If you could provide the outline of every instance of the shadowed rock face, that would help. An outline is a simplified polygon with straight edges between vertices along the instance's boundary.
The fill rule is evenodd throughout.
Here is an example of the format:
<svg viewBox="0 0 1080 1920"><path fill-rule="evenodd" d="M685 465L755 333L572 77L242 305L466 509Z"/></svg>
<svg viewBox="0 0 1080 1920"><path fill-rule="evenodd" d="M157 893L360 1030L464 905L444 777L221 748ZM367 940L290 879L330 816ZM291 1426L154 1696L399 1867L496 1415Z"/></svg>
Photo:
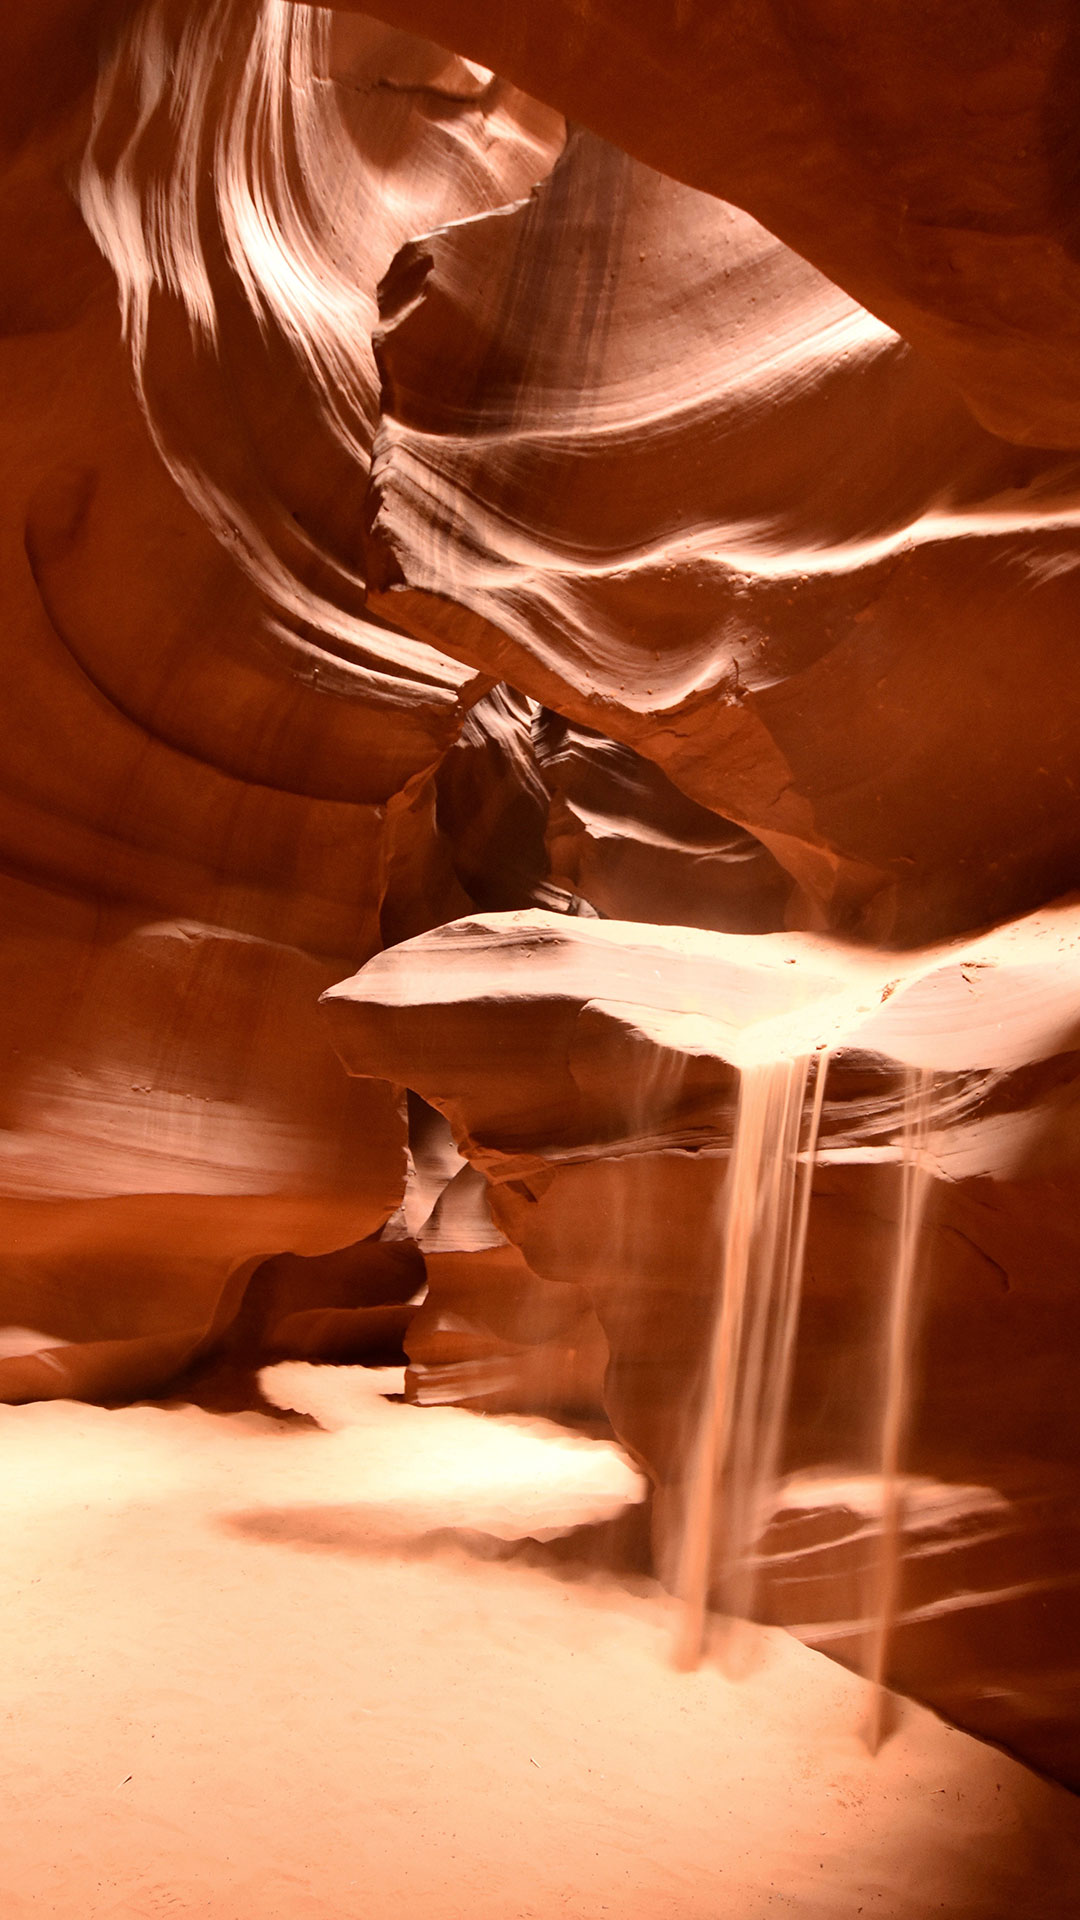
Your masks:
<svg viewBox="0 0 1080 1920"><path fill-rule="evenodd" d="M14 1328L0 1359L0 1396L121 1395L153 1389L228 1339L250 1359L282 1349L275 1325L310 1309L344 1313L402 1299L391 1261L381 1295L368 1256L355 1258L347 1281L318 1260L378 1233L400 1201L406 1172L404 1115L396 1088L344 1085L314 1009L320 991L401 930L412 933L469 906L434 830L434 770L486 683L482 675L365 616L357 539L377 393L370 343L376 281L410 231L516 197L549 165L563 138L559 118L450 56L380 26L281 7L156 4L133 10L97 74L102 12L53 9L40 37L27 21L4 25L6 106L0 212L12 228L0 324L5 373L3 586L7 659L0 817L2 1068L0 1319ZM236 1337L228 1333L258 1262L288 1252L300 1257L279 1312L264 1279ZM286 1351L316 1352L311 1323L283 1335ZM337 1352L349 1330L326 1325Z"/></svg>
<svg viewBox="0 0 1080 1920"><path fill-rule="evenodd" d="M779 1054L831 1050L812 1208L781 1508L765 1541L764 1610L853 1662L862 1657L880 1512L878 1457L884 1321L899 1219L902 1068L931 1071L933 1191L918 1282L918 1357L904 1466L911 1483L901 1619L892 1657L897 1682L1070 1780L1080 1779L1072 1704L1080 1559L1073 1504L1080 1435L1071 1380L1080 1322L1075 1282L1080 1191L1076 1143L1080 914L1068 904L970 941L899 957L800 935L729 936L528 914L482 916L437 930L378 958L324 999L336 1045L350 1070L406 1079L449 1118L459 1147L487 1180L493 1219L533 1273L590 1300L610 1352L603 1400L618 1433L655 1482L658 1560L672 1572L705 1354L720 1287L737 1069Z"/></svg>
<svg viewBox="0 0 1080 1920"><path fill-rule="evenodd" d="M913 8L904 0L884 0L869 12L856 0L749 0L734 10L695 0L658 10L650 0L523 0L511 7L492 7L487 0L378 0L378 15L462 49L650 165L746 210L934 361L989 428L1020 443L1052 447L1080 446L1077 230L1079 27L1069 0L1043 0L1022 10L1007 0L958 0L948 7Z"/></svg>
<svg viewBox="0 0 1080 1920"><path fill-rule="evenodd" d="M596 1416L603 1406L603 1379L608 1356L606 1341L587 1296L576 1286L541 1278L493 1222L485 1179L466 1162L446 1188L417 1237L426 1268L427 1292L408 1329L407 1395L419 1405L456 1404L486 1411L532 1412L551 1417Z"/></svg>
<svg viewBox="0 0 1080 1920"><path fill-rule="evenodd" d="M791 879L764 846L749 833L686 798L653 763L623 746L550 713L541 716L536 732L538 761L551 796L547 817L547 851L553 874L574 897L586 900L603 918L639 920L742 932L768 931L783 927L792 891Z"/></svg>
<svg viewBox="0 0 1080 1920"><path fill-rule="evenodd" d="M376 606L439 645L656 762L685 797L750 831L797 884L788 918L907 944L1022 909L1072 885L1077 873L1078 697L1071 638L1076 612L1076 464L1058 456L1022 454L978 428L928 363L743 214L648 171L590 137L577 135L548 181L521 208L460 225L403 250L383 287L384 416L376 439L369 562Z"/></svg>

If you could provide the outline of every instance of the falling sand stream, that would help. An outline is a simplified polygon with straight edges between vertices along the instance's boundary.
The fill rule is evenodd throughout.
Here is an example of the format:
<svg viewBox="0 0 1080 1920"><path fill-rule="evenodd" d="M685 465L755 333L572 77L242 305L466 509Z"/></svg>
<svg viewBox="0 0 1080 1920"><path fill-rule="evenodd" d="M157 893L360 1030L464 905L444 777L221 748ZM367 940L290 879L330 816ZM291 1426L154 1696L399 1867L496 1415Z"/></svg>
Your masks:
<svg viewBox="0 0 1080 1920"><path fill-rule="evenodd" d="M733 1145L727 1183L721 1278L699 1420L690 1462L679 1577L683 1607L676 1648L678 1665L696 1666L705 1646L709 1592L717 1592L729 1621L747 1617L754 1602L754 1548L775 1493L797 1325L811 1186L827 1071L827 1054L749 1064L741 1071ZM814 1085L805 1137L803 1122L811 1071Z"/></svg>
<svg viewBox="0 0 1080 1920"><path fill-rule="evenodd" d="M775 1508L799 1312L810 1202L829 1058L823 1052L748 1064L741 1069L731 1157L725 1191L721 1274L698 1420L690 1456L679 1568L680 1617L675 1652L677 1665L693 1668L705 1652L711 1598L722 1608L728 1669L732 1669L737 1625L753 1615L759 1542ZM928 1143L934 1075L925 1070L907 1069L904 1082L900 1144L900 1206L892 1271L884 1309L884 1382L878 1463L881 1517L864 1669L872 1690L864 1737L876 1753L885 1735L888 1657L898 1611L903 1513L902 1454L910 1403L914 1310L920 1239L929 1187Z"/></svg>
<svg viewBox="0 0 1080 1920"><path fill-rule="evenodd" d="M871 1753L877 1751L885 1734L886 1684L889 1650L898 1611L903 1511L902 1449L910 1405L915 1293L921 1235L929 1189L928 1139L930 1130L933 1075L925 1069L908 1069L905 1077L900 1169L900 1208L892 1278L886 1310L885 1373L880 1455L881 1509L878 1556L866 1671L872 1689L866 1736Z"/></svg>

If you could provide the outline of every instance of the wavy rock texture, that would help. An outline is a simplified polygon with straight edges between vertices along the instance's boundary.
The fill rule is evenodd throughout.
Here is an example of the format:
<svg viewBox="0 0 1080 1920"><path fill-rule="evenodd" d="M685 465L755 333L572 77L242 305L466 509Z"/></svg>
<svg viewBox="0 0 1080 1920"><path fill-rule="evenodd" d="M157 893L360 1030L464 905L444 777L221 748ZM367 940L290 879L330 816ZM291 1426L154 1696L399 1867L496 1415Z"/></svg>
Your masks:
<svg viewBox="0 0 1080 1920"><path fill-rule="evenodd" d="M1080 775L1078 690L1069 637L1077 613L1077 471L1070 460L1012 450L977 427L925 361L744 215L650 172L588 136L577 136L550 180L520 209L462 224L404 250L384 286L385 417L376 443L371 561L377 606L428 639L653 759L683 794L749 830L799 884L798 918L901 942L939 936L1035 904L1072 884L1080 855L1074 797Z"/></svg>
<svg viewBox="0 0 1080 1920"><path fill-rule="evenodd" d="M656 1483L657 1551L670 1568L682 1510L689 1439L719 1281L737 1066L787 1051L833 1048L811 1210L806 1282L785 1466L793 1480L769 1539L765 1608L853 1660L867 1630L869 1549L881 1526L877 1456L881 1339L899 1208L900 1068L922 1066L934 1072L933 1190L920 1283L919 1356L905 1469L924 1490L910 1505L903 1610L893 1653L896 1683L1074 1782L1080 1778L1073 1709L1079 1563L1073 1499L1080 1435L1070 1373L1080 1329L1075 1283L1080 1166L1076 1159L1078 908L1067 904L992 935L898 959L802 935L727 936L524 913L470 918L380 956L324 1000L338 1049L351 1071L407 1080L450 1119L458 1146L488 1181L493 1219L533 1273L588 1296L611 1352L603 1398L616 1430Z"/></svg>
<svg viewBox="0 0 1080 1920"><path fill-rule="evenodd" d="M214 1350L313 1353L323 1337L307 1315L389 1309L400 1339L404 1303L424 1274L370 1244L400 1202L406 1171L404 1114L395 1088L344 1086L314 1010L319 992L400 930L412 933L469 906L434 830L434 771L486 680L363 614L363 581L352 560L377 392L369 339L376 281L407 233L517 197L549 165L563 138L559 118L464 63L385 28L281 4L190 7L152 0L118 36L91 107L99 20L74 8L8 27L1 216L13 245L2 302L5 503L0 568L7 617L0 860L4 915L0 1317L11 1326L0 1359L0 1397L145 1393ZM324 1324L331 1351L364 1344L364 1322ZM288 1253L297 1264L264 1277L241 1313L241 1300L258 1262ZM32 88L54 43L64 47L44 100ZM84 147L79 196L103 260L71 199Z"/></svg>
<svg viewBox="0 0 1080 1920"><path fill-rule="evenodd" d="M904 0L883 0L870 12L856 0L745 0L735 9L689 0L659 10L648 0L525 0L495 8L485 0L376 0L375 13L469 53L667 175L743 207L936 362L989 428L1020 443L1065 448L1080 446L1080 273L1077 262L1079 27L1070 0L1045 0L1022 10L1007 0L956 0L947 7L914 9Z"/></svg>
<svg viewBox="0 0 1080 1920"><path fill-rule="evenodd" d="M443 1193L418 1238L426 1272L427 1295L409 1324L406 1341L410 1364L406 1374L407 1396L420 1405L453 1404L491 1411L529 1412L551 1417L577 1416L603 1422L604 1378L608 1346L587 1296L578 1287L540 1278L492 1220L484 1178L466 1163Z"/></svg>
<svg viewBox="0 0 1080 1920"><path fill-rule="evenodd" d="M436 758L456 734L468 674L399 633L366 619L355 553L379 393L370 343L377 283L405 239L428 226L513 200L548 169L563 140L559 117L456 58L362 19L333 25L327 12L278 0L217 0L200 7L157 0L141 9L99 89L79 197L90 228L116 272L140 393L158 449L175 478L263 598L263 626L291 651L294 667L351 696L347 741L307 739L294 723L278 729L265 695L243 737L248 755L267 745L337 787L383 800ZM235 739L235 713L217 711L208 686L196 708ZM234 700L235 663L217 669ZM366 718L363 739L353 716L360 705ZM116 662L130 684L131 662Z"/></svg>
<svg viewBox="0 0 1080 1920"><path fill-rule="evenodd" d="M537 717L536 738L538 762L551 799L547 815L546 846L553 882L561 881L570 897L587 902L601 917L745 932L771 931L784 926L792 888L790 879L766 848L749 833L686 798L654 764L626 747L546 711Z"/></svg>
<svg viewBox="0 0 1080 1920"><path fill-rule="evenodd" d="M446 843L458 881L476 905L492 912L521 906L566 904L566 896L549 884L547 834L552 795L536 757L535 732L540 713L535 703L501 683L472 708L453 747L447 752L436 777L436 824Z"/></svg>
<svg viewBox="0 0 1080 1920"><path fill-rule="evenodd" d="M608 918L703 926L722 931L765 931L783 927L792 890L790 878L754 836L681 794L654 763L601 733L575 724L502 684L473 707L436 777L436 824L460 884L475 905L489 912L533 905Z"/></svg>

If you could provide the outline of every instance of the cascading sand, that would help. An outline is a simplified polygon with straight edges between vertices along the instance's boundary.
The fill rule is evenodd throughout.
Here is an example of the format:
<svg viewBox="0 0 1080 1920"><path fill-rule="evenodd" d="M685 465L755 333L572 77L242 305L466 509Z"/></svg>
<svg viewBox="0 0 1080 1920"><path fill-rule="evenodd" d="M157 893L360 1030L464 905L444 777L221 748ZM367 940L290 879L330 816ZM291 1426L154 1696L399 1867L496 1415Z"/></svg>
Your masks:
<svg viewBox="0 0 1080 1920"><path fill-rule="evenodd" d="M886 1685L889 1650L898 1612L903 1518L902 1454L911 1396L912 1352L920 1243L930 1183L927 1154L934 1076L929 1070L908 1068L905 1078L900 1156L900 1209L894 1265L886 1308L885 1341L885 1373L880 1450L881 1520L865 1674L872 1688L866 1735L871 1752L877 1752L885 1735Z"/></svg>
<svg viewBox="0 0 1080 1920"><path fill-rule="evenodd" d="M755 1581L754 1549L774 1505L798 1318L810 1193L827 1069L825 1053L745 1065L741 1072L733 1144L726 1185L721 1278L700 1410L689 1462L678 1587L683 1606L675 1654L679 1666L695 1666L704 1650L710 1597L718 1600L728 1618L744 1618L752 1611ZM804 1116L812 1070L813 1089L806 1126Z"/></svg>

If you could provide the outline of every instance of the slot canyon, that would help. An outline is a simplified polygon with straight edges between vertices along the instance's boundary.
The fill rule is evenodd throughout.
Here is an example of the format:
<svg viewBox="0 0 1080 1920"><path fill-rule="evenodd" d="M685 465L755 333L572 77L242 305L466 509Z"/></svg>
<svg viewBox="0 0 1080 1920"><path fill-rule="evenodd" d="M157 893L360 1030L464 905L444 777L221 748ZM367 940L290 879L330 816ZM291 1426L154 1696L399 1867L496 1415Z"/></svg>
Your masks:
<svg viewBox="0 0 1080 1920"><path fill-rule="evenodd" d="M539 0L14 0L0 25L1 563L7 660L0 760L0 1433L5 1543L0 1893L4 1920L857 1920L1080 1920L1080 14L1062 0Z"/></svg>

